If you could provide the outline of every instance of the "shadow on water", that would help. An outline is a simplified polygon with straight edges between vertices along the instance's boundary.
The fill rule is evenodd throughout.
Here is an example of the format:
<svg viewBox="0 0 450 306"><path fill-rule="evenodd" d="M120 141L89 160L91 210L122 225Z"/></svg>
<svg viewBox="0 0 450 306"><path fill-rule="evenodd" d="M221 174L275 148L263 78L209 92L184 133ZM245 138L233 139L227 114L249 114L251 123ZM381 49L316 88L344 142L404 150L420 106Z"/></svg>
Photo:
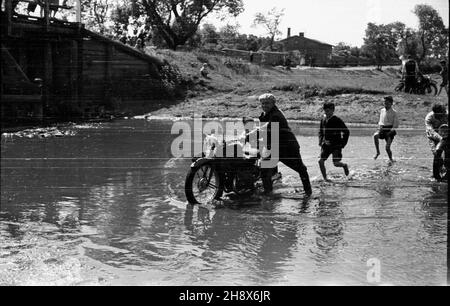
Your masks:
<svg viewBox="0 0 450 306"><path fill-rule="evenodd" d="M259 206L254 204L243 207L236 205L219 209L211 209L189 205L186 210L184 223L194 243L206 246L208 250L205 254L205 260L221 266L214 268L233 273L243 281L252 281L258 283L264 282L269 279L282 277L286 262L292 257L298 243L301 243L302 238L298 231L304 226L295 218L279 215L273 216L274 206L278 205L277 200L270 203L263 203ZM249 271L240 277L241 271Z"/></svg>

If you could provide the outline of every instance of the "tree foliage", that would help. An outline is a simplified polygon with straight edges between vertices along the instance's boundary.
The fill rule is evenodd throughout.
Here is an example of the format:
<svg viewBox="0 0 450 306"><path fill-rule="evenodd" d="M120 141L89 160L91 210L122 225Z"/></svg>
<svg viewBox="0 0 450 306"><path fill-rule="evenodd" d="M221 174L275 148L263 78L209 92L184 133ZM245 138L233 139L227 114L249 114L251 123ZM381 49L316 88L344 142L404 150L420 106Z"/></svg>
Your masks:
<svg viewBox="0 0 450 306"><path fill-rule="evenodd" d="M220 36L216 28L213 24L207 23L205 23L202 28L201 32L201 36L204 44L218 44L220 39Z"/></svg>
<svg viewBox="0 0 450 306"><path fill-rule="evenodd" d="M196 33L201 22L206 16L213 12L227 10L228 13L236 16L243 11L243 5L242 0L136 0L142 6L143 10L147 16L149 24L153 31L157 32L165 41L169 48L174 49L183 44Z"/></svg>
<svg viewBox="0 0 450 306"><path fill-rule="evenodd" d="M405 58L410 55L414 58L418 58L421 51L417 31L411 28L405 28L399 42L398 43L397 49L396 51L398 55Z"/></svg>
<svg viewBox="0 0 450 306"><path fill-rule="evenodd" d="M333 50L332 50L334 54L341 56L345 56L350 54L350 51L352 47L344 42L339 42L337 45L333 46Z"/></svg>
<svg viewBox="0 0 450 306"><path fill-rule="evenodd" d="M261 13L257 13L253 22L253 26L259 25L264 26L270 38L270 49L273 50L273 44L276 36L282 33L279 28L282 18L284 15L284 9L279 10L275 7L269 11L265 14Z"/></svg>
<svg viewBox="0 0 450 306"><path fill-rule="evenodd" d="M109 0L83 0L81 3L84 12L83 16L83 20L87 25L91 29L102 34L106 32L107 28L107 24L109 13L113 6L113 1Z"/></svg>
<svg viewBox="0 0 450 306"><path fill-rule="evenodd" d="M437 11L429 5L421 4L415 6L414 11L419 20L419 36L421 47L421 53L418 60L423 60L428 56L432 58L439 58L448 56L449 40L448 36L449 34L449 29L445 27L442 19Z"/></svg>
<svg viewBox="0 0 450 306"><path fill-rule="evenodd" d="M391 33L391 27L384 25L377 25L373 23L368 23L367 28L365 32L364 44L362 47L364 53L375 60L379 69L381 69L383 63L392 56L395 52L395 45L392 44L394 40L393 39Z"/></svg>

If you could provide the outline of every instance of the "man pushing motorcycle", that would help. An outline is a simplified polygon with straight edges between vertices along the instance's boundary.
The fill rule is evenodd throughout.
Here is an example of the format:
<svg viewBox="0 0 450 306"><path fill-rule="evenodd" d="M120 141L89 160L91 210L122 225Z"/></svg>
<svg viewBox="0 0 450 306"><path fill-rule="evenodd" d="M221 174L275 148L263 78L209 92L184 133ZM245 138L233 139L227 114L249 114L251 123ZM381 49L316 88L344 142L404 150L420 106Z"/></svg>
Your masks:
<svg viewBox="0 0 450 306"><path fill-rule="evenodd" d="M276 105L276 99L274 95L267 93L260 96L258 99L261 104L263 112L260 116L259 119L262 125L259 129L255 129L247 134L248 135L266 130L268 132L263 134L267 135L266 143L269 150L271 149L269 141L271 138L271 124L277 122L279 127L279 156L271 156L271 158L277 159L284 164L298 173L302 182L305 194L309 196L312 194L312 190L307 169L302 160L300 153L300 146L295 136L292 132L285 117ZM273 173L273 168L267 168L265 169L261 169L261 176L265 194L271 194L273 187L272 177Z"/></svg>
<svg viewBox="0 0 450 306"><path fill-rule="evenodd" d="M417 78L419 74L419 69L417 63L410 54L407 59L407 60L402 67L402 78L404 79L405 83L405 87L404 89L406 93L410 93L416 86L417 80Z"/></svg>

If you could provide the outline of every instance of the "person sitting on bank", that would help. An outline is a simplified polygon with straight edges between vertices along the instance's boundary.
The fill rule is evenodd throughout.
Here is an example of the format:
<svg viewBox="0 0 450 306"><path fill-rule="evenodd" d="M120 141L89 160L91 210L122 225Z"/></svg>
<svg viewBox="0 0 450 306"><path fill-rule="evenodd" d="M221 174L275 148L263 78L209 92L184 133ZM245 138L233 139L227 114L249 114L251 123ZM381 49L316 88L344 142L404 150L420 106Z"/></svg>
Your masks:
<svg viewBox="0 0 450 306"><path fill-rule="evenodd" d="M375 161L380 154L379 143L379 139L385 139L386 143L386 151L388 155L390 161L393 162L391 147L393 141L396 134L397 134L395 129L398 128L399 124L397 113L392 107L393 103L393 98L390 96L386 96L384 99L384 108L381 110L378 124L379 126L378 130L373 137L376 150L376 154L374 157Z"/></svg>
<svg viewBox="0 0 450 306"><path fill-rule="evenodd" d="M208 70L208 65L207 63L203 63L203 64L200 70L200 74L203 76L201 77L208 78L209 71Z"/></svg>

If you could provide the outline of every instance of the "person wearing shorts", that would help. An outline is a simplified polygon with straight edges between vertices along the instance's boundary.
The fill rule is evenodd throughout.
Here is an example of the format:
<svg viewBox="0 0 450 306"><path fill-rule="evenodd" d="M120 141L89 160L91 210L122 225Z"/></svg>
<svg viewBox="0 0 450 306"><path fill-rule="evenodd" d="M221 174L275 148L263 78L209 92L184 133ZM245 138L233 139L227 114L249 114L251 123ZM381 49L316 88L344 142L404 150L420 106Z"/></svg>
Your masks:
<svg viewBox="0 0 450 306"><path fill-rule="evenodd" d="M380 154L379 143L379 139L383 139L386 141L386 145L385 149L391 162L393 161L391 147L394 138L397 133L395 129L399 127L399 122L397 112L392 108L393 102L393 98L390 96L386 96L384 99L384 108L381 110L378 124L379 126L378 131L373 135L376 152L374 159L377 159Z"/></svg>

